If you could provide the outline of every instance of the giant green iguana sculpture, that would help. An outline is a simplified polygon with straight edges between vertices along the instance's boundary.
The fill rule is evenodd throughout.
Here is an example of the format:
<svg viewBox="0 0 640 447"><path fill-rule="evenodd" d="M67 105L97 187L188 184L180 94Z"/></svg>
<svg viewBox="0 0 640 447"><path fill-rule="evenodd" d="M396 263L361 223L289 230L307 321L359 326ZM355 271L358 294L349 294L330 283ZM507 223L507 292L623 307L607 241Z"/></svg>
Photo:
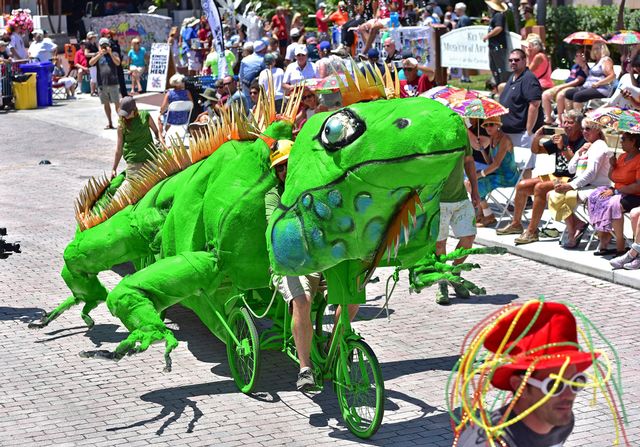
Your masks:
<svg viewBox="0 0 640 447"><path fill-rule="evenodd" d="M90 327L94 324L88 313L104 300L111 313L122 321L131 334L112 352L112 359L147 349L152 342L166 341L165 358L170 369L170 353L178 343L160 315L168 307L178 303L192 309L211 330L224 339L214 313L223 309L228 298L239 291L270 287L270 263L276 274L300 274L327 270L330 297L347 302L363 301L366 278L379 263L410 267L433 252L438 228L438 200L440 187L461 157L468 142L464 125L456 114L435 101L422 98L378 100L352 104L363 99L385 98L389 93L379 75L368 70L366 77L358 74L343 88L343 101L351 105L336 112L314 115L302 129L291 152L285 193L268 229L265 219L264 194L277 183L269 162L270 145L278 139L291 139L292 123L298 107L300 94L295 95L284 114L276 119L272 98L262 98L255 121L238 114L225 115L222 124L210 128L208 134L192 143L190 151L176 144L146 167L141 178L131 179L132 190L114 192L123 179L92 181L77 202L79 231L64 252L63 277L73 294L34 327L44 327L68 308L83 302L82 317ZM136 261L139 271L126 277L110 293L98 280L97 274L125 261Z"/></svg>

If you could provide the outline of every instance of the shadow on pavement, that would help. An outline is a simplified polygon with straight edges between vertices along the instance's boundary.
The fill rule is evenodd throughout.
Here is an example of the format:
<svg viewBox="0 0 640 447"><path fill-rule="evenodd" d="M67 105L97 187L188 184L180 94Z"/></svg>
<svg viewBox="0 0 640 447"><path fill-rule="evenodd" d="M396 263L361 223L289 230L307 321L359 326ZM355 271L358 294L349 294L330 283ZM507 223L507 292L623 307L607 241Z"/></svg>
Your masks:
<svg viewBox="0 0 640 447"><path fill-rule="evenodd" d="M22 308L4 307L0 306L0 321L14 321L18 320L24 323L29 323L32 321L41 319L45 315L45 310L41 308Z"/></svg>
<svg viewBox="0 0 640 447"><path fill-rule="evenodd" d="M235 384L232 380L224 380L222 381L171 388L167 388L150 392L141 396L142 401L153 403L162 407L158 415L151 418L142 420L125 426L107 428L106 431L111 432L146 426L148 424L159 421L164 421L158 430L156 430L156 435L162 435L166 428L180 419L187 408L191 408L193 415L187 426L186 433L192 433L197 422L204 414L198 407L195 401L190 399L199 396L207 396L234 393L239 392Z"/></svg>
<svg viewBox="0 0 640 447"><path fill-rule="evenodd" d="M391 362L381 363L382 372L385 380L392 380L407 375L419 373L426 371L438 370L447 371L451 371L455 365L459 358L460 357L456 355L452 356L406 360Z"/></svg>
<svg viewBox="0 0 640 447"><path fill-rule="evenodd" d="M488 295L471 296L473 298L462 300L456 300L455 303L458 304L487 304L504 305L509 303L519 298L518 294L492 294Z"/></svg>

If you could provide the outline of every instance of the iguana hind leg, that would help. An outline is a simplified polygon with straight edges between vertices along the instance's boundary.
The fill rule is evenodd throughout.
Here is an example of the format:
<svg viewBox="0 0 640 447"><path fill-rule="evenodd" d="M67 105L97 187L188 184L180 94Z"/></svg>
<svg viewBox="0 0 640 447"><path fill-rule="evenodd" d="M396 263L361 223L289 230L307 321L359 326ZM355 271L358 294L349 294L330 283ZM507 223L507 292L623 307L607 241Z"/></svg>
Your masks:
<svg viewBox="0 0 640 447"><path fill-rule="evenodd" d="M107 305L112 314L120 319L131 334L117 346L114 352L107 355L95 352L82 353L83 356L97 356L111 358L117 360L126 355L144 351L153 343L164 340L166 344L165 350L166 372L171 370L170 352L179 344L171 330L166 327L160 315L161 311L187 298L200 296L204 299L213 294L221 279L216 256L208 252L188 252L160 260L138 272L125 278L107 296Z"/></svg>
<svg viewBox="0 0 640 447"><path fill-rule="evenodd" d="M73 295L65 300L39 322L32 322L29 327L36 328L45 327L75 304L85 303L81 313L83 319L89 327L93 327L93 319L87 314L106 299L108 291L98 279L98 273L109 269L114 265L152 254L151 246L154 236L162 225L164 218L156 209L135 210L129 206L98 226L77 233L74 239L66 248L64 254L65 265L61 274Z"/></svg>

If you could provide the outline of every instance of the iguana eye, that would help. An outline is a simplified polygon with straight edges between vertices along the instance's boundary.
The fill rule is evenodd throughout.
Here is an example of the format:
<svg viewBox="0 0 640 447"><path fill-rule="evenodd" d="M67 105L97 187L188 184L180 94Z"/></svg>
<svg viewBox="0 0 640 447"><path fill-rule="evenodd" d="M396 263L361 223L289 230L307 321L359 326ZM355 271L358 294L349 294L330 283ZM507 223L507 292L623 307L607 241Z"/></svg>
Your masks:
<svg viewBox="0 0 640 447"><path fill-rule="evenodd" d="M330 152L338 150L348 145L357 139L364 132L366 127L363 121L359 118L349 109L344 109L330 116L325 122L320 131L320 142L325 149Z"/></svg>

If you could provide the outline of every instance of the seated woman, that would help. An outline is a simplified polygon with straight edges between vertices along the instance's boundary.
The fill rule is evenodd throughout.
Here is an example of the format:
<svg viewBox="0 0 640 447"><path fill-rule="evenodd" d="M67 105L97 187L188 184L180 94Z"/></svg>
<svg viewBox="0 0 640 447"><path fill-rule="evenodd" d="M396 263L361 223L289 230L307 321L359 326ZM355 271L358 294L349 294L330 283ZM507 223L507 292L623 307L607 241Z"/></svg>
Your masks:
<svg viewBox="0 0 640 447"><path fill-rule="evenodd" d="M479 170L477 178L479 195L481 199L481 214L476 217L476 225L480 227L494 226L497 222L486 200L487 197L492 190L501 187L510 187L515 186L519 176L514 157L513 146L509 137L501 131L502 126L500 117L490 117L483 121L482 126L486 131L489 137L489 147L487 152L483 152L485 161L488 165L485 169Z"/></svg>
<svg viewBox="0 0 640 447"><path fill-rule="evenodd" d="M622 255L611 260L610 265L615 269L623 268L629 270L633 270L640 269L640 207L636 207L630 211L632 226L634 230L634 240L629 251Z"/></svg>
<svg viewBox="0 0 640 447"><path fill-rule="evenodd" d="M545 124L553 124L554 122L552 115L552 103L554 99L556 100L558 121L562 126L562 119L565 109L565 93L567 89L583 85L587 77L589 70L583 51L579 50L576 54L574 60L574 64L571 68L570 74L564 83L550 88L542 93L542 105L544 113L544 118Z"/></svg>
<svg viewBox="0 0 640 447"><path fill-rule="evenodd" d="M137 85L137 93L142 93L141 77L146 72L146 49L141 46L139 37L131 40L132 48L128 51L129 65L129 71L131 79L131 89L130 94L133 95L136 93L135 89Z"/></svg>
<svg viewBox="0 0 640 447"><path fill-rule="evenodd" d="M324 105L320 104L316 95L316 94L306 87L302 97L302 101L300 105L298 114L296 117L293 134L296 135L307 120L316 113L328 111L329 109Z"/></svg>
<svg viewBox="0 0 640 447"><path fill-rule="evenodd" d="M538 227L546 206L548 193L554 190L555 185L559 183L565 183L571 180L573 176L568 169L569 160L573 158L575 152L585 144L581 125L583 118L582 114L571 109L564 118L563 123L564 134L557 134L544 143L540 143L544 135L542 126L534 135L531 150L533 154L555 154L555 169L553 173L529 179L523 179L516 186L513 217L511 223L505 227L496 230L496 235L520 234L514 241L517 245L538 242ZM533 206L532 213L527 230L524 229L521 220L526 204L527 198L533 194Z"/></svg>
<svg viewBox="0 0 640 447"><path fill-rule="evenodd" d="M610 100L608 105L625 109L635 109L640 108L640 52L633 57L628 67L629 72L622 76L615 91Z"/></svg>
<svg viewBox="0 0 640 447"><path fill-rule="evenodd" d="M537 77L542 88L544 90L548 89L554 86L551 76L552 69L549 59L545 53L543 43L539 35L531 32L527 37L525 44L526 46L525 50L527 55L528 67L531 72Z"/></svg>
<svg viewBox="0 0 640 447"><path fill-rule="evenodd" d="M169 84L172 88L166 93L160 108L160 114L158 118L158 126L161 135L169 129L172 124L184 124L188 119L188 112L172 112L169 116L168 111L169 104L176 101L193 101L191 93L185 89L184 79L184 75L180 74L174 74L169 80Z"/></svg>
<svg viewBox="0 0 640 447"><path fill-rule="evenodd" d="M592 120L584 119L582 123L583 135L586 142L581 148L577 150L569 162L568 171L576 176L569 183L559 183L554 186L554 190L548 194L548 206L555 221L565 221L566 227L567 240L563 247L569 249L577 247L587 227L587 223L576 217L574 213L579 203L584 203L592 192L599 186L606 186L610 184L608 176L609 167L608 152L608 147L605 141L601 126Z"/></svg>
<svg viewBox="0 0 640 447"><path fill-rule="evenodd" d="M617 160L615 153L609 160L610 166L609 179L614 183L614 187L605 186L598 188L588 198L589 220L598 233L600 243L595 255L617 254L619 256L625 253L625 240L623 230L624 225L623 214L640 205L640 134L624 133L620 139L624 153ZM609 249L608 245L611 239L612 230L616 238L616 249Z"/></svg>
<svg viewBox="0 0 640 447"><path fill-rule="evenodd" d="M596 61L595 67L591 68L587 78L582 86L569 89L565 91L565 98L569 101L568 108L572 108L581 111L583 104L592 99L605 98L609 96L612 92L615 75L613 68L613 60L609 57L610 53L606 44L597 41L592 47L590 55L592 59Z"/></svg>

